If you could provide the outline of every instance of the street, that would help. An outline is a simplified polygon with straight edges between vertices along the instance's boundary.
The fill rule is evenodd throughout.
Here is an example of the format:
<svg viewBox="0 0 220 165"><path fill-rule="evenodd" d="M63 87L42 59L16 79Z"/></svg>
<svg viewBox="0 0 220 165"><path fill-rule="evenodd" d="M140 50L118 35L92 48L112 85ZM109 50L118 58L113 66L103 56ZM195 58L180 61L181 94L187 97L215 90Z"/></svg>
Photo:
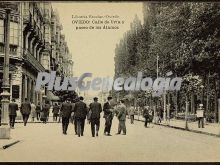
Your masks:
<svg viewBox="0 0 220 165"><path fill-rule="evenodd" d="M31 161L29 162L41 161L48 162L93 161L142 161L220 161L220 156L216 153L220 153L220 139L216 137L168 128L161 126L152 125L148 128L144 128L143 122L135 121L135 125L131 125L129 120L126 121L127 127L127 135L116 135L118 122L116 118L113 119L112 132L112 136L103 136L104 124L104 119L101 117L101 127L99 133L99 137L94 138L91 136L90 125L86 124L84 136L80 138L74 134L74 126L70 124L66 135L62 135L61 123L50 123L46 124L38 123L29 123L25 128L22 123L18 123L15 125L15 129L11 130L11 135L12 139L8 140L0 140L1 146L20 139L22 141L4 150L0 149L0 162L9 161L9 162L18 161Z"/></svg>

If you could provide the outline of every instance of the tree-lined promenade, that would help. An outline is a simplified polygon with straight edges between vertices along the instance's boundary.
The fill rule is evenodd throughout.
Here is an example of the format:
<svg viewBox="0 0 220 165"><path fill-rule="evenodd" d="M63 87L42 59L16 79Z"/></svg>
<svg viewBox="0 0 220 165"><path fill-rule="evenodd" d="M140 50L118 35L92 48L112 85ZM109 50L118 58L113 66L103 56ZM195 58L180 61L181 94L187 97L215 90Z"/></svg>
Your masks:
<svg viewBox="0 0 220 165"><path fill-rule="evenodd" d="M196 109L198 104L203 104L205 111L206 120L210 122L218 122L218 99L220 99L220 87L219 83L220 71L220 44L219 40L220 36L220 3L172 2L145 2L143 6L144 21L142 25L137 15L131 25L130 30L126 32L120 42L116 45L115 54L115 77L128 77L136 75L140 70L144 75L144 77L151 77L156 79L158 77L165 77L168 72L172 72L171 78L176 76L183 77L183 83L180 91L170 91L159 97L152 97L152 91L143 91L129 92L125 91L119 92L113 92L114 96L119 98L126 97L134 102L135 106L149 105L152 109L164 108L166 113L165 117L170 117L174 116L178 118L185 118L186 109L189 118L195 118Z"/></svg>

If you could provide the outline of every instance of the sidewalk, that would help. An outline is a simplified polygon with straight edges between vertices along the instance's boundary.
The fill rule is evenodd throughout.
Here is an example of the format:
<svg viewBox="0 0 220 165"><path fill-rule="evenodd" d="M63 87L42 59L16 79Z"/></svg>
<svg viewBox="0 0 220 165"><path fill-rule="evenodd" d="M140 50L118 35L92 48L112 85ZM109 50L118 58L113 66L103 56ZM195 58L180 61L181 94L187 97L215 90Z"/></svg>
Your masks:
<svg viewBox="0 0 220 165"><path fill-rule="evenodd" d="M185 129L185 122L184 120L180 120L172 119L168 122L169 121L165 122L163 121L160 123L155 123L153 124L160 125L172 128L179 129L192 132L204 134L213 136L217 136L220 137L220 125L217 123L206 123L204 126L204 128L198 128L198 122L188 122L188 130ZM144 121L145 119L141 116L137 117L139 116L135 115L135 120Z"/></svg>
<svg viewBox="0 0 220 165"><path fill-rule="evenodd" d="M33 122L31 117L29 117L28 122L29 123L43 123L43 122L39 120L41 119L37 120L36 116ZM48 119L47 123L57 123L59 119L59 118L58 116L57 121L53 121L53 117L51 114ZM14 122L19 123L23 123L22 117L16 118L16 121Z"/></svg>

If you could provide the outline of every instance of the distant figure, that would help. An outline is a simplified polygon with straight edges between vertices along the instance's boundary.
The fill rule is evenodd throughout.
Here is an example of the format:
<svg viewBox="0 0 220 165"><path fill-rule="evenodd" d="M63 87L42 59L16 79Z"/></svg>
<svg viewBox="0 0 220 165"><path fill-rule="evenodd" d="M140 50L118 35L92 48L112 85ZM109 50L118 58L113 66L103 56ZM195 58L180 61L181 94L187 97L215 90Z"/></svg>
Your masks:
<svg viewBox="0 0 220 165"><path fill-rule="evenodd" d="M36 115L38 121L40 118L40 113L42 108L40 103L39 101L36 107Z"/></svg>
<svg viewBox="0 0 220 165"><path fill-rule="evenodd" d="M119 112L117 116L119 121L118 129L118 133L115 135L119 135L121 132L122 131L123 131L123 135L126 135L126 123L125 125L126 119L126 113L127 115L126 107L124 103L124 100L120 100L120 105L118 107L118 112Z"/></svg>
<svg viewBox="0 0 220 165"><path fill-rule="evenodd" d="M34 119L36 115L36 107L34 103L32 101L31 106L31 114L32 120L34 123Z"/></svg>
<svg viewBox="0 0 220 165"><path fill-rule="evenodd" d="M66 102L62 103L60 110L62 114L62 126L63 134L65 135L67 134L68 124L69 126L69 121L71 116L72 110L72 105L69 98L68 100L67 98Z"/></svg>
<svg viewBox="0 0 220 165"><path fill-rule="evenodd" d="M45 125L47 122L48 112L50 108L50 102L47 100L45 100L45 104L44 102L42 106L41 117L41 122L42 120Z"/></svg>
<svg viewBox="0 0 220 165"><path fill-rule="evenodd" d="M158 122L161 123L163 116L163 110L161 106L159 106L157 110L157 112Z"/></svg>
<svg viewBox="0 0 220 165"><path fill-rule="evenodd" d="M148 122L150 126L150 123L152 123L154 116L154 111L153 110L149 108L149 112L148 110L149 114Z"/></svg>
<svg viewBox="0 0 220 165"><path fill-rule="evenodd" d="M131 124L134 124L134 118L135 110L134 106L130 106L129 111L130 120Z"/></svg>
<svg viewBox="0 0 220 165"><path fill-rule="evenodd" d="M103 109L104 113L105 123L104 135L111 136L110 132L111 130L112 121L113 117L113 109L110 103L110 102L112 99L112 97L108 97L107 100L109 100L105 103L104 104Z"/></svg>
<svg viewBox="0 0 220 165"><path fill-rule="evenodd" d="M197 117L198 121L198 128L202 127L203 129L204 127L204 111L203 104L199 104L199 106L196 112Z"/></svg>
<svg viewBox="0 0 220 165"><path fill-rule="evenodd" d="M29 116L31 112L31 105L27 98L25 98L25 103L24 101L21 105L21 111L20 109L23 118L24 126L26 126Z"/></svg>
<svg viewBox="0 0 220 165"><path fill-rule="evenodd" d="M84 130L85 121L87 114L87 107L85 103L83 101L84 98L82 96L78 99L80 100L75 104L74 111L74 115L77 125L77 134L79 138L81 134L82 137L83 136Z"/></svg>
<svg viewBox="0 0 220 165"><path fill-rule="evenodd" d="M14 100L13 98L11 103L9 103L9 118L10 128L14 129L15 120L17 115L17 112L16 112L18 109L18 105L19 104L15 103L15 98Z"/></svg>
<svg viewBox="0 0 220 165"><path fill-rule="evenodd" d="M58 123L60 123L62 119L62 112L60 110L59 115ZM62 107L60 106L62 105L58 104L59 107Z"/></svg>
<svg viewBox="0 0 220 165"><path fill-rule="evenodd" d="M52 112L53 114L53 121L57 121L57 117L59 116L59 112L60 108L56 102L55 105L54 104Z"/></svg>
<svg viewBox="0 0 220 165"><path fill-rule="evenodd" d="M91 127L92 137L95 137L95 129L96 131L96 136L98 136L99 129L100 125L100 114L102 111L102 107L100 103L98 103L98 99L96 96L94 99L94 102L90 104L90 113L91 111L90 119L89 119L91 123ZM96 130L95 128L96 125Z"/></svg>
<svg viewBox="0 0 220 165"><path fill-rule="evenodd" d="M144 125L146 129L147 127L147 126L149 119L150 115L149 117L149 106L145 106L143 112L143 116L145 119L145 124Z"/></svg>

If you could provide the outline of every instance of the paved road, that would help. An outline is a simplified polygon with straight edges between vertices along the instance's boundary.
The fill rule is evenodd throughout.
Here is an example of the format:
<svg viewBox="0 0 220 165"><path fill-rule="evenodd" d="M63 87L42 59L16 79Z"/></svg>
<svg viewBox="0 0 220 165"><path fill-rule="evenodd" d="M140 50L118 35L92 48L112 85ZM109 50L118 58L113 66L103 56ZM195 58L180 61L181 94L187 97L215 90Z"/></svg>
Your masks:
<svg viewBox="0 0 220 165"><path fill-rule="evenodd" d="M16 129L12 130L12 140L0 140L0 145L17 140L21 140L23 141L5 150L0 150L0 162L5 161L44 161L48 162L55 161L129 161L220 161L220 138L188 132L160 126L152 126L149 128L143 128L143 122L136 121L134 125L131 125L127 120L127 135L116 135L118 122L115 117L113 121L112 132L113 136L109 137L103 135L103 127L104 123L103 118L101 121L100 136L95 138L91 137L90 125L86 125L85 130L85 135L80 138L74 135L74 128L71 123L68 130L68 135L62 135L61 130L61 123L53 123L44 125L40 123L36 124L28 124L26 128L21 124L16 124Z"/></svg>

